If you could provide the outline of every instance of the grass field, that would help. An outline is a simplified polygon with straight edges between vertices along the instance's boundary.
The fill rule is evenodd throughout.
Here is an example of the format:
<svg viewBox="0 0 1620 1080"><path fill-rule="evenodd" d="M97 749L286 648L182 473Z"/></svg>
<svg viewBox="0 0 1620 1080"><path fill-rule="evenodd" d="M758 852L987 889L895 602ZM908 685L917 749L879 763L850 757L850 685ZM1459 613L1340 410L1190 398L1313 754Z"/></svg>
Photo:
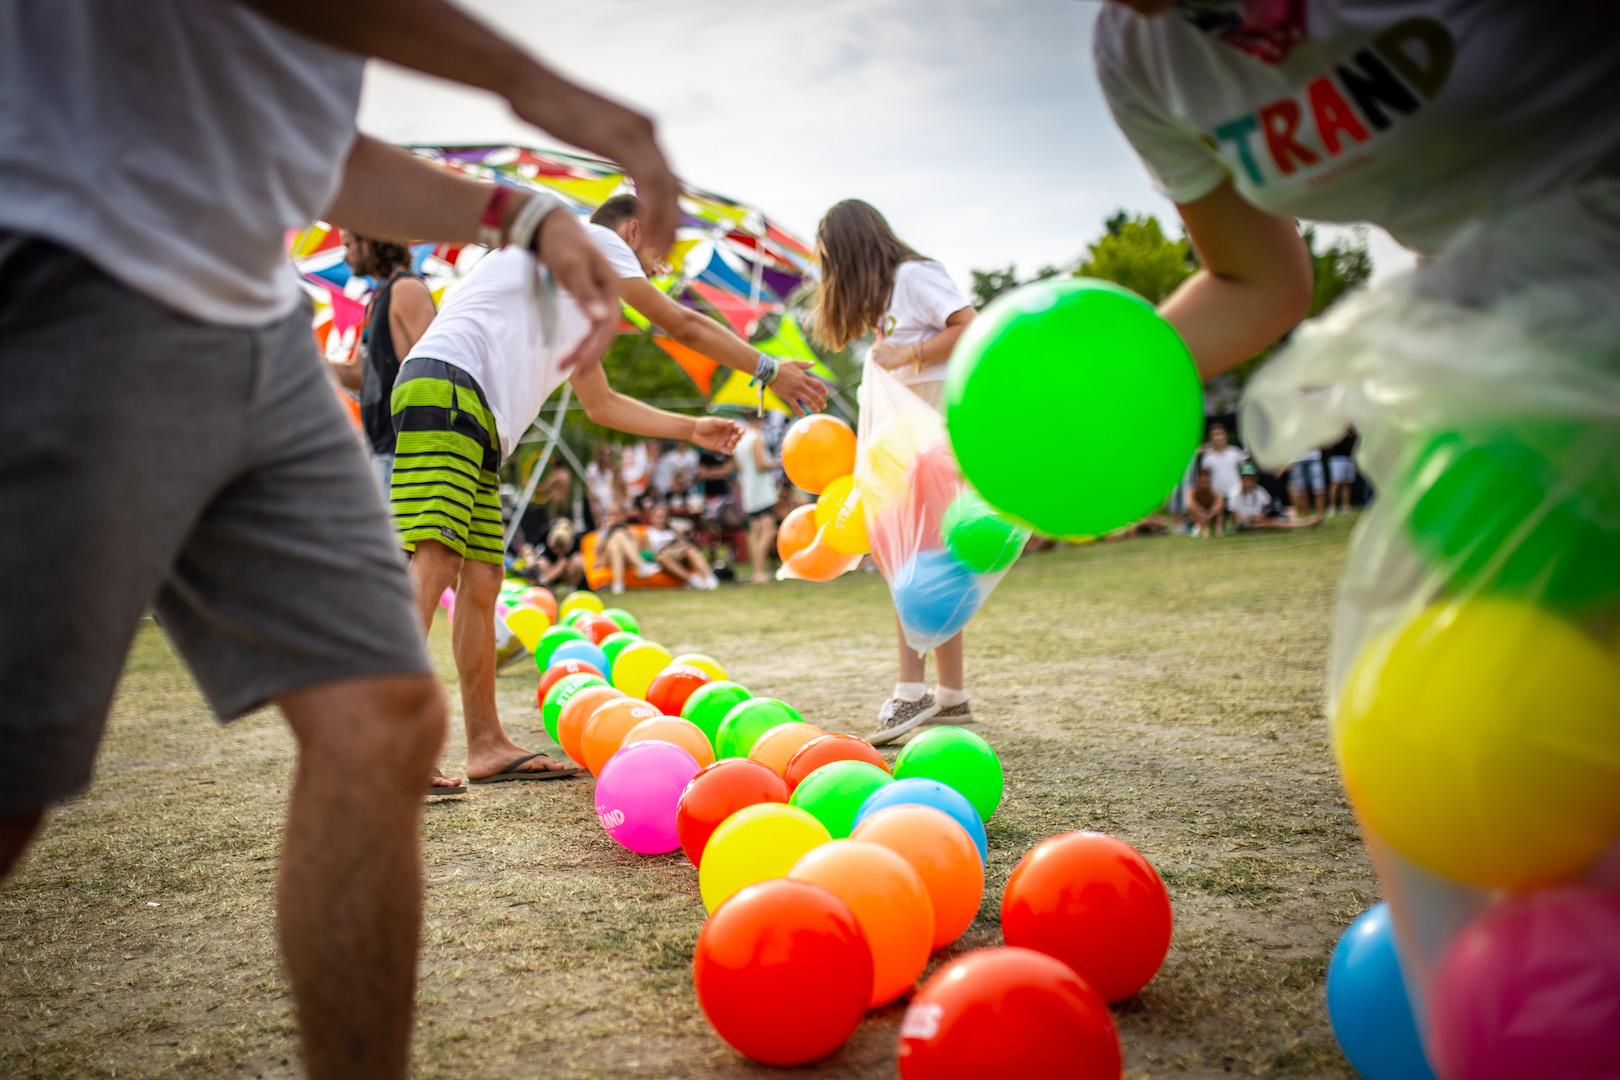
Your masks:
<svg viewBox="0 0 1620 1080"><path fill-rule="evenodd" d="M1321 705L1331 603L1349 529L1342 518L1313 531L1212 541L1163 538L1058 550L1028 558L1010 573L969 631L967 655L979 730L1003 757L1007 797L991 823L986 895L977 921L950 954L997 943L1000 888L1017 860L1039 839L1075 828L1105 829L1139 847L1161 871L1175 904L1176 936L1166 967L1142 995L1116 1008L1130 1077L1351 1077L1326 1025L1322 989L1327 957L1342 927L1374 900L1376 884L1333 770ZM147 625L134 646L91 791L58 810L27 865L0 890L0 1077L285 1077L300 1071L290 1001L274 943L272 892L291 756L289 733L272 713L217 728L161 634ZM738 1077L770 1074L733 1054L706 1027L690 987L690 955L703 918L694 872L682 856L632 857L601 833L587 780L483 788L427 807L424 840L428 887L414 1062L421 1077ZM829 585L786 584L628 597L648 635L672 648L708 651L755 692L785 698L821 727L864 733L895 676L888 594L876 575L852 575ZM874 1013L840 1052L802 1076L892 1077L901 1004ZM501 677L503 716L514 733L539 729L532 669ZM443 674L453 680L445 625L432 638ZM454 770L464 749L457 721L447 753Z"/></svg>

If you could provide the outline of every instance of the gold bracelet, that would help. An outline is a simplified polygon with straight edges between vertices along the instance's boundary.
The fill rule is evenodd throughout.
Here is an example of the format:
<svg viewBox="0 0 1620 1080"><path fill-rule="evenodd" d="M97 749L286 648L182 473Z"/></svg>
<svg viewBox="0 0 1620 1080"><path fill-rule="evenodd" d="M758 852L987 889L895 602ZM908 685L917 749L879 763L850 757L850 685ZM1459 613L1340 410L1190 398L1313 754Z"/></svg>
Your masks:
<svg viewBox="0 0 1620 1080"><path fill-rule="evenodd" d="M911 349L913 374L920 374L921 369L923 362L919 344L912 344Z"/></svg>

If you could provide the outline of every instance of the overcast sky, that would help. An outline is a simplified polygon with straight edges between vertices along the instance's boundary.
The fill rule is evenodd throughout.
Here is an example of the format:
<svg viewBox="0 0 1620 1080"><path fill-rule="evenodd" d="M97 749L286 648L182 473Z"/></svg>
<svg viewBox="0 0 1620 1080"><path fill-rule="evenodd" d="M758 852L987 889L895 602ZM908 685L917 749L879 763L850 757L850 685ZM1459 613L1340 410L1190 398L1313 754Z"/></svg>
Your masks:
<svg viewBox="0 0 1620 1080"><path fill-rule="evenodd" d="M1114 126L1093 75L1089 36L1101 3L1091 0L819 0L804 5L761 0L461 0L469 8L567 74L653 115L674 168L691 183L759 207L807 239L825 208L843 197L863 197L883 211L906 242L943 262L965 287L971 269L1018 264L1021 273L1076 259L1115 209L1157 213L1169 226L1175 211L1152 187L1135 154ZM378 63L368 72L360 126L391 141L436 143L502 141L558 145L512 117L499 99ZM1380 232L1371 239L1378 275L1409 264L1411 258Z"/></svg>

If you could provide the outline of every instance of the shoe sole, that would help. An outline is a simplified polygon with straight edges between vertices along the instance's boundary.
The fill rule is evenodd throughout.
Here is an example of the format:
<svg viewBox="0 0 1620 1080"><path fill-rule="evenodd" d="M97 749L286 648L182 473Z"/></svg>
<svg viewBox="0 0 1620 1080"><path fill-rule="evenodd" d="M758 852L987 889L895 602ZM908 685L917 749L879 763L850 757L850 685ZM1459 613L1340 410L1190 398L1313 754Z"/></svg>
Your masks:
<svg viewBox="0 0 1620 1080"><path fill-rule="evenodd" d="M932 709L926 709L900 724L881 728L866 738L869 743L874 746L886 745L902 737L931 719L940 710L936 704Z"/></svg>

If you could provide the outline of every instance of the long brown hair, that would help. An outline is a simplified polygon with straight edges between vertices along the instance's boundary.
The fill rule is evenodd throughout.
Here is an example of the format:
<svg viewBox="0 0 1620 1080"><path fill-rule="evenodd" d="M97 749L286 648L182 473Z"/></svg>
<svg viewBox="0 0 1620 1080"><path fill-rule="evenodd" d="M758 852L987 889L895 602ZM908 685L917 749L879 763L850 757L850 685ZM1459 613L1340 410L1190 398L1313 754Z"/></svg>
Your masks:
<svg viewBox="0 0 1620 1080"><path fill-rule="evenodd" d="M864 201L849 198L831 207L818 224L816 238L822 259L822 278L813 309L813 337L825 348L837 350L874 329L890 301L897 266L904 261L926 258L898 239L881 213Z"/></svg>

